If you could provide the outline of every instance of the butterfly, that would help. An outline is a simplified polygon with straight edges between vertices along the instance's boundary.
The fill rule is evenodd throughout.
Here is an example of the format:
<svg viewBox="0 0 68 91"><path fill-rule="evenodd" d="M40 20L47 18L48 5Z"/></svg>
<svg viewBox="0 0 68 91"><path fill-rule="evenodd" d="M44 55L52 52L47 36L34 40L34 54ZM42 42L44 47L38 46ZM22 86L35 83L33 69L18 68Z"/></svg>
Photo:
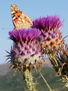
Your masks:
<svg viewBox="0 0 68 91"><path fill-rule="evenodd" d="M14 4L12 4L11 7L11 13L14 26L14 29L19 29L31 27L33 25L32 21L26 14L22 13L23 12L19 10L21 9L17 9L19 8Z"/></svg>

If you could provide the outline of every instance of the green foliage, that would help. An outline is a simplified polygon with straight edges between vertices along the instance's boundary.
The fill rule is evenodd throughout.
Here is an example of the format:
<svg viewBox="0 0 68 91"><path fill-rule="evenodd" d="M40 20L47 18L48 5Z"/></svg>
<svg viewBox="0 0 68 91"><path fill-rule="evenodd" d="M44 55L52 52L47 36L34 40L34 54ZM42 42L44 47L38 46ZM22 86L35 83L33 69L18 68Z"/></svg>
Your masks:
<svg viewBox="0 0 68 91"><path fill-rule="evenodd" d="M12 69L12 71L8 72L8 74L4 76L0 77L0 91L24 91L25 87L24 80L23 81L23 76L18 72L15 73ZM68 91L68 89L66 88L64 88L64 84L59 80L61 78L57 77L56 77L55 73L56 74L54 70L51 68L46 68L48 67L42 69L42 71L43 76L44 76L51 87L54 91ZM40 76L39 73L36 72L36 74L34 74L35 79L34 77L35 83L37 80L37 87L38 91L49 91L46 85ZM34 73L35 71L32 72Z"/></svg>

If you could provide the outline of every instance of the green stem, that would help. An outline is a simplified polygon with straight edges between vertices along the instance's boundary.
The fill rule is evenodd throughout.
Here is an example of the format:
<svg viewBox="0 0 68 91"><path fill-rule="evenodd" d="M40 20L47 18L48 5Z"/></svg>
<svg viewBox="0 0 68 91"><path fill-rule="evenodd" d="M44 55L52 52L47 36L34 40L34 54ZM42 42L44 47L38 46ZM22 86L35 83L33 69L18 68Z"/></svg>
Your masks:
<svg viewBox="0 0 68 91"><path fill-rule="evenodd" d="M55 57L51 54L48 55L51 60L54 61L56 67L57 65L58 67L58 63Z"/></svg>
<svg viewBox="0 0 68 91"><path fill-rule="evenodd" d="M40 74L42 78L47 86L49 90L49 91L53 91L46 80L41 73L40 71Z"/></svg>
<svg viewBox="0 0 68 91"><path fill-rule="evenodd" d="M54 69L57 71L59 66L59 65L55 57L56 56L51 55L53 54L48 54L48 56L52 64Z"/></svg>
<svg viewBox="0 0 68 91"><path fill-rule="evenodd" d="M28 91L37 91L35 87L35 83L33 82L33 78L32 73L28 70L30 69L26 69L24 72L25 81Z"/></svg>

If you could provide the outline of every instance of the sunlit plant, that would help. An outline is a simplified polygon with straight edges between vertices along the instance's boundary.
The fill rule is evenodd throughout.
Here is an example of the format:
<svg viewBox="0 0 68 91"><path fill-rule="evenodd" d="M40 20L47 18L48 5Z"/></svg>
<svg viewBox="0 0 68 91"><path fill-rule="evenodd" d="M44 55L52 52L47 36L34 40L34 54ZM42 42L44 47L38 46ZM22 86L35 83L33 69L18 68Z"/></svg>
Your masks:
<svg viewBox="0 0 68 91"><path fill-rule="evenodd" d="M62 47L60 52L56 55L56 60L57 60L59 65L58 69L57 73L58 71L58 76L59 74L62 78L62 81L65 82L65 85L68 89L68 44L64 44L64 47Z"/></svg>
<svg viewBox="0 0 68 91"><path fill-rule="evenodd" d="M59 18L60 17L54 16L49 16L41 18L40 18L33 21L33 26L31 27L35 28L40 29L41 33L41 35L39 39L38 39L41 45L42 50L43 54L48 55L48 57L50 60L52 64L55 69L56 70L59 65L58 64L57 60L55 58L56 54L60 51L60 49L63 44L62 34L60 30L61 26L62 28L62 23Z"/></svg>
<svg viewBox="0 0 68 91"><path fill-rule="evenodd" d="M33 77L32 70L35 69L39 72L44 81L48 87L50 91L52 91L52 90L46 80L41 73L41 71L39 70L43 63L44 63L46 55L47 55L50 60L52 65L56 72L60 74L64 80L65 77L66 82L65 86L67 86L68 88L68 70L67 72L68 68L68 45L66 45L65 46L64 41L62 37L62 32L60 30L63 24L62 23L59 17L57 16L49 16L40 18L33 21L33 24L30 18L26 15L21 12L15 4L14 3L11 7L12 19L13 17L14 30L10 31L9 33L9 37L13 42L10 52L9 51L7 56L8 58L10 63L10 67L22 73L22 74L24 78L27 89L27 91L37 91L36 88L36 83L34 81ZM13 12L17 12L18 14L18 15L15 13ZM21 20L24 20L23 23ZM18 21L18 17L19 19L20 21ZM16 14L15 16L13 15ZM30 28L27 27L29 26Z"/></svg>
<svg viewBox="0 0 68 91"><path fill-rule="evenodd" d="M20 71L23 75L25 79L26 85L28 89L28 91L36 91L35 84L34 82L33 84L33 77L31 71L34 67L35 69L40 67L40 66L44 60L43 59L43 55L41 53L41 48L39 43L37 39L40 35L41 33L42 32L38 30L40 29L35 29L35 28L33 29L25 29L13 30L9 32L10 39L13 41L13 44L10 52L9 53L8 57L10 60L10 64L11 62L10 66L15 69Z"/></svg>

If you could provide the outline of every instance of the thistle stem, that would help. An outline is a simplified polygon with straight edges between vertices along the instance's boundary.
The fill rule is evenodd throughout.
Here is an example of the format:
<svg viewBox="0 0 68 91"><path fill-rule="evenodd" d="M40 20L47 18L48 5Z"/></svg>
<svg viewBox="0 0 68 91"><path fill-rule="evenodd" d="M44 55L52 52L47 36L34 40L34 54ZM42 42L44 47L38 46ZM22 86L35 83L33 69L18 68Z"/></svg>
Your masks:
<svg viewBox="0 0 68 91"><path fill-rule="evenodd" d="M53 66L53 67L55 70L56 72L58 69L59 65L56 59L52 54L48 54L48 56Z"/></svg>
<svg viewBox="0 0 68 91"><path fill-rule="evenodd" d="M49 90L49 91L53 91L44 77L41 73L40 71L40 74L42 78L47 86Z"/></svg>
<svg viewBox="0 0 68 91"><path fill-rule="evenodd" d="M57 66L58 68L58 63L55 57L51 54L48 55L51 60L54 61L56 67Z"/></svg>
<svg viewBox="0 0 68 91"><path fill-rule="evenodd" d="M32 73L28 70L30 69L26 69L24 72L25 82L27 87L27 91L37 91L35 87L35 83L33 82L33 78Z"/></svg>

